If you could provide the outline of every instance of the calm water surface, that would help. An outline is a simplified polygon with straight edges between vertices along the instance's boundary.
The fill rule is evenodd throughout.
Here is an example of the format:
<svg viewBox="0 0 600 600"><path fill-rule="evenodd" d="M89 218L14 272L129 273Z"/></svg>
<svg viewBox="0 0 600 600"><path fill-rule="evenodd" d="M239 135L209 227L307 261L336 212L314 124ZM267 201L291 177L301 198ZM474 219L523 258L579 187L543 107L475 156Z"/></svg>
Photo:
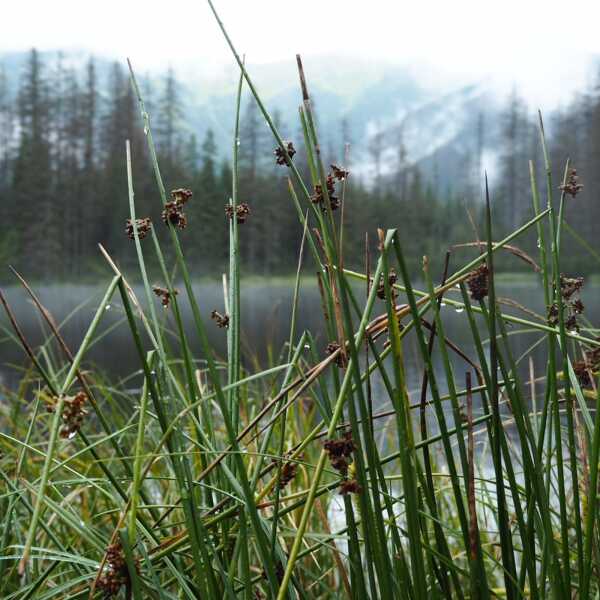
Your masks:
<svg viewBox="0 0 600 600"><path fill-rule="evenodd" d="M250 355L257 357L263 367L268 366L266 348L270 346L276 357L289 335L293 282L278 280L252 280L242 284L242 320L243 346L248 365ZM123 310L115 294L115 300L105 307L99 330L100 337L87 354L87 367L94 366L115 381L139 370L140 366L124 316ZM69 345L74 350L78 347L103 295L104 289L87 285L61 284L37 287L36 292L58 322ZM298 315L298 331L311 330L322 353L327 343L318 288L308 280L302 284ZM20 287L8 287L5 293L26 336L34 347L44 342L44 329L34 308ZM222 355L225 351L225 332L211 321L209 316L213 308L223 312L223 292L220 285L206 283L195 285L195 293L206 320L206 326L211 341ZM544 312L542 291L534 281L496 284L499 297L508 297L540 314ZM20 378L17 368L25 363L23 352L15 342L4 335L0 347L0 381L13 388ZM443 312L447 336L472 358L477 359L464 312L460 313L445 305ZM405 346L407 374L410 390L419 388L422 370L415 337L409 334ZM514 356L520 357L541 336L537 333L523 333L521 327L508 324ZM597 300L600 287L588 284L582 295L587 317L593 323L599 323L600 307ZM195 336L189 307L182 291L179 297L186 327L196 356L201 356ZM532 354L537 374L541 374L545 363L545 350L541 344ZM464 362L454 356L453 363L457 378L461 382L465 367ZM444 379L440 359L437 353L434 361L442 383ZM5 332L10 331L7 317L2 313L0 323ZM172 323L171 316L157 302L157 310ZM374 314L381 314L386 309L379 300ZM506 312L532 318L513 308L505 308ZM143 305L144 290L136 287L136 293ZM356 294L365 294L358 286ZM458 299L458 293L450 296Z"/></svg>

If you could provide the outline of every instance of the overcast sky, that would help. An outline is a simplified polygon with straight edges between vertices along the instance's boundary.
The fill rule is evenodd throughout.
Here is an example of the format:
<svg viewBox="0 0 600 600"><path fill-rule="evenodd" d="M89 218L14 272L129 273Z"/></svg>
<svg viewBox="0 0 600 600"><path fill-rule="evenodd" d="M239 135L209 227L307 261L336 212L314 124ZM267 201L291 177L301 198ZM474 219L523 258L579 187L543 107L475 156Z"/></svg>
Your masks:
<svg viewBox="0 0 600 600"><path fill-rule="evenodd" d="M550 0L410 0L213 0L239 51L245 52L250 62L270 62L292 57L298 52L305 54L345 54L398 62L425 63L462 78L490 76L499 81L518 84L533 101L554 104L590 80L589 58L600 51L600 2L596 0L571 0L567 3ZM2 7L0 23L0 51L21 50L35 46L41 49L80 48L117 58L131 57L137 66L147 68L184 65L197 61L216 67L232 59L205 0L51 0L0 0Z"/></svg>

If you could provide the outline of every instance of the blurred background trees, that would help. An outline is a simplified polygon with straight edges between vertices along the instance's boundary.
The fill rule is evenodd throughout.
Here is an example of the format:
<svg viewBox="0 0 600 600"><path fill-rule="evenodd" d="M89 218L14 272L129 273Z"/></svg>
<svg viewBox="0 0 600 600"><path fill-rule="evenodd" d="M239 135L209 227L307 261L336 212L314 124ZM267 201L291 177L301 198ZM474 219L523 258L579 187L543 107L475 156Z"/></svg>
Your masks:
<svg viewBox="0 0 600 600"><path fill-rule="evenodd" d="M101 82L93 57L82 69L64 65L60 57L48 65L32 49L16 90L11 92L4 70L0 66L0 258L35 278L72 279L95 273L102 263L96 246L100 242L125 265L135 258L123 229L128 211L124 140L131 140L134 180L138 216L150 215L156 227L162 229L158 194L148 157L136 102L125 69L116 62ZM482 149L489 124L482 114L475 115L474 136L450 182L438 180L439 162L427 169L409 162L403 126L393 131L395 148L392 158L382 150L383 131L378 131L363 145L372 163L369 174L350 158L343 214L345 225L345 264L359 269L364 261L364 233L368 230L374 251L377 228L397 227L407 233L407 246L416 270L424 253L440 260L449 244L476 240L467 210L475 223L481 222L481 177L485 162ZM218 148L211 128L199 139L187 126L176 73L170 68L159 85L143 84L166 188L189 187L195 194L187 209L189 224L183 235L185 249L194 254L195 275L219 273L226 264L228 235L224 207L229 198L231 186L230 148ZM260 275L287 274L295 268L301 232L292 202L288 198L286 168L275 166L274 144L255 103L247 96L243 107L240 140L240 201L248 202L252 211L241 233L241 248L246 271ZM600 85L581 94L570 105L548 119L556 189L560 183L565 159L570 156L585 185L585 191L570 203L567 219L599 253L600 243L594 226L599 222L600 206L596 199L600 184ZM532 217L528 161L536 163L541 190L545 184L535 115L514 90L502 112L495 152L496 171L492 189L498 236ZM321 131L325 163L345 164L345 144L359 145L343 116L336 131ZM298 151L295 161L308 178L298 124L284 122L278 110L273 115L286 138L292 139ZM584 272L592 263L579 258L565 265ZM500 264L502 268L521 269L514 261ZM535 252L535 238L530 238L525 249Z"/></svg>

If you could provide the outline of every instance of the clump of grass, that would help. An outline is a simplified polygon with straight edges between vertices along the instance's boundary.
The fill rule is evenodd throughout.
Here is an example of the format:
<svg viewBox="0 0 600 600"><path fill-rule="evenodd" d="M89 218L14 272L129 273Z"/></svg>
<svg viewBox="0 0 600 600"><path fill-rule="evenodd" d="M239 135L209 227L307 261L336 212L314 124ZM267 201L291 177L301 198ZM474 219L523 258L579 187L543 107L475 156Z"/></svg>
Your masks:
<svg viewBox="0 0 600 600"><path fill-rule="evenodd" d="M365 274L345 270L342 251L345 181L351 174L334 164L329 174L323 164L307 79L297 58L303 99L300 116L311 181L305 183L294 163L294 144L283 141L220 21L240 69L234 129L232 194L222 226L229 228L230 269L224 278L225 314L211 313L227 335L227 355L221 359L209 342L205 323L211 311L194 293L180 236L189 235L183 205L203 200L180 188L167 197L154 147L150 120L131 69L163 211L168 241L147 220L137 218L129 143L126 147L130 215L126 233L134 242L147 309L107 251L102 249L113 276L77 352L71 352L54 321L24 280L20 279L49 330L48 343L32 349L4 296L0 296L16 337L37 375L27 374L19 391L8 393L12 411L1 417L0 446L0 593L3 598L247 598L540 598L597 597L600 562L597 501L600 428L596 357L600 343L578 304L579 328L568 326L574 303L565 293L560 268L566 194L574 197L581 185L567 163L558 208L540 118L540 137L546 160L546 209L541 208L536 173L530 164L533 217L504 239L495 242L490 195L486 188L486 241L472 243L481 253L452 271L448 255L442 283L434 285L426 257L419 287L408 272L401 228L379 231L379 253L373 266L367 252ZM289 194L304 230L295 283L289 338L279 361L266 370L250 370L243 359L239 236L249 208L238 199L237 161L240 99L244 83L250 89L277 143L276 162L289 173ZM534 228L540 240L539 274L545 306L553 307L551 320L504 313L495 292L494 257L499 250L521 251L510 243ZM142 377L137 392L105 383L83 364L108 304L118 300L136 349ZM305 243L318 270L327 345L325 353L310 331L299 331L297 321ZM544 374L525 381L509 340L508 323L535 334L546 350ZM444 304L459 309L476 355L472 357L447 337ZM404 353L408 339L416 344L422 360L420 402L410 401ZM190 303L194 328L184 328L180 302ZM159 267L162 286L150 286L147 262ZM174 250L175 268L165 260L164 243ZM374 379L379 401L391 409L374 411ZM50 415L39 409L45 398L53 398ZM355 282L366 284L366 298L359 298ZM343 522L332 517L337 502ZM157 309L157 297L169 311Z"/></svg>

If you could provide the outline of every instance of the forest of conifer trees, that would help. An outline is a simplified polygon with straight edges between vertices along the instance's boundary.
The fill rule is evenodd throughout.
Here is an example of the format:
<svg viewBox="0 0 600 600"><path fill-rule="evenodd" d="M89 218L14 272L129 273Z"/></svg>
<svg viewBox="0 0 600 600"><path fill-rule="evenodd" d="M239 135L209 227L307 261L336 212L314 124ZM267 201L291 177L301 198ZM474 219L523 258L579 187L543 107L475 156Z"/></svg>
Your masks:
<svg viewBox="0 0 600 600"><path fill-rule="evenodd" d="M125 150L125 139L131 142L135 191L138 216L150 216L156 227L162 227L159 202L136 103L127 72L119 62L112 65L105 81L100 79L93 57L82 70L44 62L36 50L31 51L16 92L12 93L0 68L0 259L36 279L73 279L95 274L102 266L97 246L100 242L124 265L135 258L124 229L128 213ZM455 173L456 185L435 190L434 179L408 164L394 177L366 182L350 175L344 197L345 259L349 267L363 263L365 231L375 240L376 227L410 228L407 255L440 257L450 244L476 240L475 225L480 221L480 189L465 193L462 173ZM190 187L194 195L186 210L189 224L183 239L197 275L221 272L227 257L227 224L224 207L229 197L232 175L230 163L220 157L231 153L217 148L211 129L199 140L187 126L175 73L169 69L159 87L146 85L145 93L164 179L169 188ZM276 165L268 133L254 104L248 100L244 109L240 143L240 191L252 211L241 232L241 250L246 271L258 275L287 274L294 268L301 233L288 196L286 168ZM570 106L546 119L550 124L553 157L557 174L569 155L586 188L567 212L567 222L574 224L594 250L600 250L595 227L600 211L597 197L600 181L600 89L593 89L579 95ZM531 216L528 160L533 160L542 181L536 116L515 93L503 111L492 192L497 221L509 231ZM300 130L297 124L283 124L283 129L299 151L295 159L307 176ZM325 156L327 163L345 164L344 156ZM505 268L520 268L508 261ZM526 242L533 250L535 238Z"/></svg>

